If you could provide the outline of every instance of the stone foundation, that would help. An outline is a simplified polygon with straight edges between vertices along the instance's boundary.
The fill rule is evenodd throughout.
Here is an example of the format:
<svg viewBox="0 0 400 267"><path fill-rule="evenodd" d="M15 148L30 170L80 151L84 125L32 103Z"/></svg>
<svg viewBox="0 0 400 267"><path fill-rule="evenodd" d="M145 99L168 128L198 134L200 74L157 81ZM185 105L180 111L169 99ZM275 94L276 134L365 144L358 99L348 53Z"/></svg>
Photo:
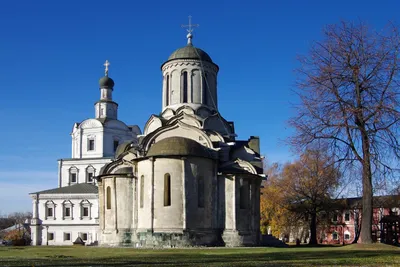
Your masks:
<svg viewBox="0 0 400 267"><path fill-rule="evenodd" d="M244 231L232 230L224 230L222 237L223 241L224 242L226 247L236 247L251 246L255 246L259 244L259 233L257 232Z"/></svg>
<svg viewBox="0 0 400 267"><path fill-rule="evenodd" d="M224 246L220 233L216 231L193 231L171 232L154 232L150 231L142 232L138 232L125 230L121 231L103 232L102 236L103 238L101 243L100 241L100 246L123 246L141 248L170 248L204 246Z"/></svg>

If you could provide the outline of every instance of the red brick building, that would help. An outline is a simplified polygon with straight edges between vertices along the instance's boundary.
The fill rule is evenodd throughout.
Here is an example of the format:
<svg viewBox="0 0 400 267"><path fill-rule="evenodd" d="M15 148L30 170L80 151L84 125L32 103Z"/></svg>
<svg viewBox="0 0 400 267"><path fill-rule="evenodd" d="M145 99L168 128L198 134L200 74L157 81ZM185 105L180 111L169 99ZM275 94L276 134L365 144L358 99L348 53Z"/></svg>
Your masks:
<svg viewBox="0 0 400 267"><path fill-rule="evenodd" d="M318 242L325 244L351 244L355 239L359 233L362 213L362 198L348 198L337 200L335 204L339 209L329 215L328 221L330 225L326 226L319 226L318 232ZM400 222L400 195L393 195L391 196L377 196L373 198L373 219L372 234L374 242L390 243L388 244L400 243L400 228L399 230ZM359 242L362 240L359 237Z"/></svg>

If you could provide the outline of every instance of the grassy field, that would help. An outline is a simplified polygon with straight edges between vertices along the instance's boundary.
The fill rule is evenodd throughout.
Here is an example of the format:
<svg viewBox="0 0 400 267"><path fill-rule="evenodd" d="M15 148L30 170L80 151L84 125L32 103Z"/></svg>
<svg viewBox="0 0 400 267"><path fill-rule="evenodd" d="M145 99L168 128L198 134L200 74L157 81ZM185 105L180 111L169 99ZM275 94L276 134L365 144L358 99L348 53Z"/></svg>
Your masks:
<svg viewBox="0 0 400 267"><path fill-rule="evenodd" d="M0 247L0 266L76 266L194 266L294 266L400 266L400 248L379 244L373 245L355 245L332 247L308 247L270 248L213 248L191 249L165 249L159 250L143 249L121 248L81 247L45 247Z"/></svg>

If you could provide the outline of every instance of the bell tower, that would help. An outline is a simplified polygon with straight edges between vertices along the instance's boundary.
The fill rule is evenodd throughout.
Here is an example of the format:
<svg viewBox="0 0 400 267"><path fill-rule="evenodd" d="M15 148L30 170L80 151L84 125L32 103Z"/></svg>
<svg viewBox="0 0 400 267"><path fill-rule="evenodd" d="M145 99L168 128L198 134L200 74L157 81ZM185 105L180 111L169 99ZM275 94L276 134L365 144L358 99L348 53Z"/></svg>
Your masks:
<svg viewBox="0 0 400 267"><path fill-rule="evenodd" d="M100 94L100 100L95 103L95 119L117 119L118 104L112 100L112 95L114 86L114 82L108 75L109 70L108 68L110 64L108 60L104 63L105 69L105 76L99 80Z"/></svg>

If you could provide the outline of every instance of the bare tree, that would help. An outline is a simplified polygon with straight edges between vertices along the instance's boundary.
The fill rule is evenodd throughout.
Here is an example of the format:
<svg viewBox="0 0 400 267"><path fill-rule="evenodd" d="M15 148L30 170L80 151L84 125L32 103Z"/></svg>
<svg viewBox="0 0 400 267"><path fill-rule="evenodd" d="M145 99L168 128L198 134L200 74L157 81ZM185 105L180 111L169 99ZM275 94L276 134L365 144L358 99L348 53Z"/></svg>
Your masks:
<svg viewBox="0 0 400 267"><path fill-rule="evenodd" d="M386 173L392 171L400 158L399 129L399 69L398 65L400 42L398 29L392 24L380 33L373 32L363 23L356 24L343 22L341 24L327 26L324 31L324 40L320 42L314 42L308 55L300 58L300 64L297 91L302 102L298 107L298 114L290 120L290 124L295 128L296 133L290 140L291 144L298 148L306 146L322 139L329 143L329 148L337 157L340 162L355 165L359 164L362 169L362 183L363 193L362 208L361 239L363 243L372 243L372 198L373 194L372 177L378 172L384 177Z"/></svg>

